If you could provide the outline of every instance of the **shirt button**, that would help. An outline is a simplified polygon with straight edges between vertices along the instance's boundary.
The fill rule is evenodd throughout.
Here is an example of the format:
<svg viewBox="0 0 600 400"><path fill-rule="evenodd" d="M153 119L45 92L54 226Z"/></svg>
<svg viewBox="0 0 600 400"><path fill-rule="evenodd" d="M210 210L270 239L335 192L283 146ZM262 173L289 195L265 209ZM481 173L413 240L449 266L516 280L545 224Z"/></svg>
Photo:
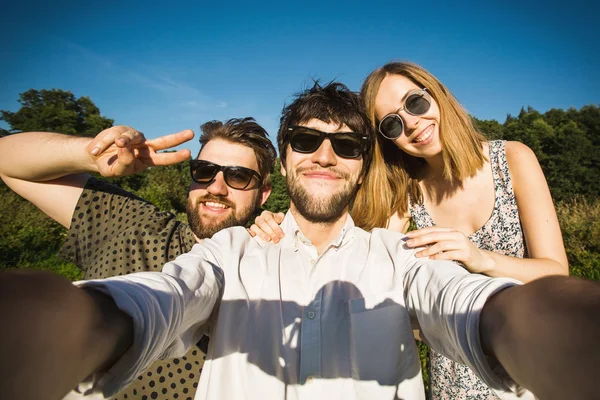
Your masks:
<svg viewBox="0 0 600 400"><path fill-rule="evenodd" d="M313 265L314 267L315 263L315 260L311 260L310 262L312 266Z"/></svg>
<svg viewBox="0 0 600 400"><path fill-rule="evenodd" d="M312 320L313 319L314 319L316 314L315 313L314 311L308 311L307 314L308 318Z"/></svg>

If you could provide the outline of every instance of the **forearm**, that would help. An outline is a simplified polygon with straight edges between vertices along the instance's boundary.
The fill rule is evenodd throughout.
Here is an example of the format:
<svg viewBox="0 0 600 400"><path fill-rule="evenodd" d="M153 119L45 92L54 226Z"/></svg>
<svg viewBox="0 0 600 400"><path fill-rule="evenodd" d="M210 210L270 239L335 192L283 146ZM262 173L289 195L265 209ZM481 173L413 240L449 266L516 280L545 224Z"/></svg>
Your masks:
<svg viewBox="0 0 600 400"><path fill-rule="evenodd" d="M94 172L98 169L87 152L87 146L90 142L91 138L86 138L47 132L28 132L6 136L0 139L0 176L29 181L45 181L71 174L81 172Z"/></svg>
<svg viewBox="0 0 600 400"><path fill-rule="evenodd" d="M529 389L540 399L600 398L600 387L597 383L596 364L600 356L598 341L600 334L600 285L596 282L566 277L555 276L544 278L526 285L505 289L489 299L481 312L480 332L483 349L490 356L496 359L516 382Z"/></svg>
<svg viewBox="0 0 600 400"><path fill-rule="evenodd" d="M133 326L130 317L119 310L111 299L99 293L76 288L68 280L53 274L37 271L3 272L0 276L0 310L5 328L1 342L0 374L5 377L0 385L0 398L38 399L42 398L57 399L62 397L93 372L108 369L132 344Z"/></svg>
<svg viewBox="0 0 600 400"><path fill-rule="evenodd" d="M546 276L555 275L568 275L568 268L566 259L562 263L550 258L520 258L508 256L489 251L481 250L484 256L486 268L482 272L491 277L506 277L516 279L524 283L527 283Z"/></svg>

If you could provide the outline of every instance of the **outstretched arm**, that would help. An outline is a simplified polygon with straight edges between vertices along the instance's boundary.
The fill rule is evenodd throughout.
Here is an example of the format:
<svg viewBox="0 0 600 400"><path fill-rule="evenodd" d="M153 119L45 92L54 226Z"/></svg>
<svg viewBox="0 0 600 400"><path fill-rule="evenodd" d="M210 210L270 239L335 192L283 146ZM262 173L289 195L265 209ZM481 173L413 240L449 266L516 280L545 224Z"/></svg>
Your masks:
<svg viewBox="0 0 600 400"><path fill-rule="evenodd" d="M0 380L0 399L41 399L60 398L83 381L94 385L84 389L110 397L132 381L154 361L161 357L168 358L182 355L201 338L207 328L206 324L222 294L224 278L219 266L220 258L213 242L211 248L195 246L193 250L166 264L161 272L143 272L103 279L77 282L74 287L68 280L48 272L32 271L3 272L0 276L0 314L4 328L0 348L0 371L7 379ZM35 385L30 382L32 376L36 377Z"/></svg>
<svg viewBox="0 0 600 400"><path fill-rule="evenodd" d="M106 370L130 347L133 337L133 324L131 318L120 310L110 298L96 291L77 289L67 279L47 272L20 270L0 273L0 312L4 328L0 348L2 359L0 363L0 373L4 378L0 384L0 399L59 399L87 377L91 371Z"/></svg>
<svg viewBox="0 0 600 400"><path fill-rule="evenodd" d="M418 259L404 255L406 268L403 276L407 309L423 332L425 341L433 348L451 359L468 366L479 375L489 387L505 392L512 391L512 381L530 390L540 399L589 398L600 398L600 388L597 384L595 364L600 357L598 342L600 335L600 282L588 281L572 277L558 276L545 277L521 286L516 281L504 278L492 279L479 274L471 274L453 262Z"/></svg>
<svg viewBox="0 0 600 400"><path fill-rule="evenodd" d="M189 158L189 150L184 150L168 153L158 153L158 151L173 147L193 138L193 132L189 130L147 141L140 132L125 126L116 126L101 132L95 139L43 132L30 132L12 135L0 139L0 177L15 192L33 203L44 212L65 227L69 227L73 211L89 176L84 172L98 172L104 176L120 176L139 172L150 166L175 164Z"/></svg>
<svg viewBox="0 0 600 400"><path fill-rule="evenodd" d="M499 361L503 367L516 382L529 389L540 399L585 399L600 398L600 386L597 381L597 361L600 357L600 348L598 341L600 334L600 283L576 278L554 276L544 278L522 286L517 286L498 292L486 302L480 317L480 330L482 346L486 353Z"/></svg>

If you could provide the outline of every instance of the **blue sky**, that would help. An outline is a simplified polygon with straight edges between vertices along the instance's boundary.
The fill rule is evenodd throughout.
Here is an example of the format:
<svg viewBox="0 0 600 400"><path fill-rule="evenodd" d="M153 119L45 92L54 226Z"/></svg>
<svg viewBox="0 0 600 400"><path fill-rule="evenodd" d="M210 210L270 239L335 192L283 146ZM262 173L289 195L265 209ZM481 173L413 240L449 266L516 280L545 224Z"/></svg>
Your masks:
<svg viewBox="0 0 600 400"><path fill-rule="evenodd" d="M107 117L139 129L150 138L189 128L197 133L201 122L253 115L275 139L281 107L315 78L340 81L356 91L370 71L393 59L411 60L424 66L446 84L468 111L479 118L503 121L508 113L517 115L522 106L529 105L542 112L555 108L580 107L587 104L600 104L600 36L596 20L600 12L600 6L590 1L553 2L498 1L456 2L347 2L306 1L296 3L278 2L133 2L6 1L0 17L0 110L18 110L18 94L27 90L58 88L71 91L77 96L89 96ZM195 142L184 145L196 153L200 146Z"/></svg>

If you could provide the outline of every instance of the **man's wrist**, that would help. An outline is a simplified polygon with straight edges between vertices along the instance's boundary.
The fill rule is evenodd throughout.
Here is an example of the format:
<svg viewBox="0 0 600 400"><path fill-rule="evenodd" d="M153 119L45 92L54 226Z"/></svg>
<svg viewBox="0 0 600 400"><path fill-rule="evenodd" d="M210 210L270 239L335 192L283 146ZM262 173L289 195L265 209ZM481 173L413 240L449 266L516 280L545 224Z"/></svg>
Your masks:
<svg viewBox="0 0 600 400"><path fill-rule="evenodd" d="M79 152L81 158L78 162L81 170L77 172L93 172L98 173L99 169L96 160L96 156L92 155L92 138L82 138L81 142L77 144L82 147Z"/></svg>

